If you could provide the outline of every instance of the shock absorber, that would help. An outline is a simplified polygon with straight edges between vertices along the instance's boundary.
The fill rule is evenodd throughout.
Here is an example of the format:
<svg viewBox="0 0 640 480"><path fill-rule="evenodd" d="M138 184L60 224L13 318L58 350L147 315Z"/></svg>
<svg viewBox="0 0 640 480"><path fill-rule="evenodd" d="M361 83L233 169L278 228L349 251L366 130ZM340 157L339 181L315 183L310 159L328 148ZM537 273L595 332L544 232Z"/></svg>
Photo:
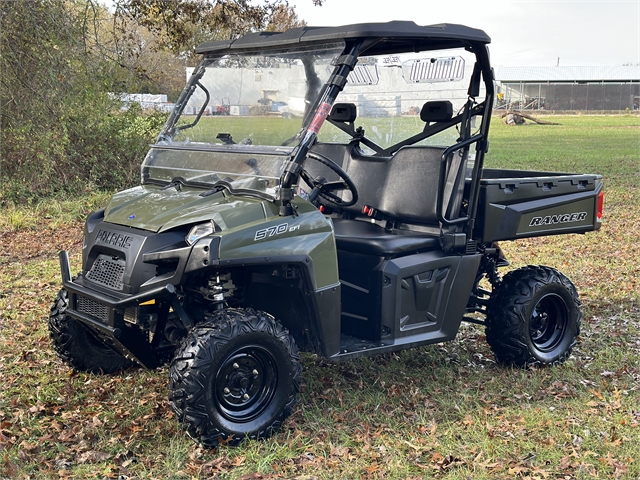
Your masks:
<svg viewBox="0 0 640 480"><path fill-rule="evenodd" d="M224 308L224 304L229 292L231 291L231 288L227 288L231 282L230 275L225 272L219 272L209 278L206 287L201 290L206 299L213 303L215 309L218 310Z"/></svg>
<svg viewBox="0 0 640 480"><path fill-rule="evenodd" d="M502 280L496 268L510 265L499 246L495 241L490 247L484 249L484 254L481 260L481 269L485 272L487 277L493 288L497 288Z"/></svg>
<svg viewBox="0 0 640 480"><path fill-rule="evenodd" d="M482 257L483 266L485 270L487 277L493 288L497 288L497 287L502 281L497 269L496 261L492 258Z"/></svg>

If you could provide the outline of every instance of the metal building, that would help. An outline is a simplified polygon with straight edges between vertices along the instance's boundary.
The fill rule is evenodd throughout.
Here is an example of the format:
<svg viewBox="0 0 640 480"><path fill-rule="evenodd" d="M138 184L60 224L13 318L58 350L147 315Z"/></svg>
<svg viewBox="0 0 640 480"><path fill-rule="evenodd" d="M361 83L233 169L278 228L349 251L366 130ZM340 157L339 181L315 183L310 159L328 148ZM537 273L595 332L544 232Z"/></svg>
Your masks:
<svg viewBox="0 0 640 480"><path fill-rule="evenodd" d="M496 109L524 110L615 111L640 110L640 66L596 67L494 67L498 90Z"/></svg>

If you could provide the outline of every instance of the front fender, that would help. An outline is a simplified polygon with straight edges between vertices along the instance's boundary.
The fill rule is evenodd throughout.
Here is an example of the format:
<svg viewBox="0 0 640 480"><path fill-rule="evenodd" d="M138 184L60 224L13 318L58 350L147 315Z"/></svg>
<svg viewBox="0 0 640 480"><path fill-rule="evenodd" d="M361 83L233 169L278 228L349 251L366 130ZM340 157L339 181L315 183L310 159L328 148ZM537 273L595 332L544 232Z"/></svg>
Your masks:
<svg viewBox="0 0 640 480"><path fill-rule="evenodd" d="M260 222L251 227L222 235L219 248L220 265L235 265L245 262L255 264L281 263L282 258L289 258L303 261L310 270L312 287L315 291L339 284L336 246L331 222L318 211L314 209L292 217L276 217L264 222Z"/></svg>

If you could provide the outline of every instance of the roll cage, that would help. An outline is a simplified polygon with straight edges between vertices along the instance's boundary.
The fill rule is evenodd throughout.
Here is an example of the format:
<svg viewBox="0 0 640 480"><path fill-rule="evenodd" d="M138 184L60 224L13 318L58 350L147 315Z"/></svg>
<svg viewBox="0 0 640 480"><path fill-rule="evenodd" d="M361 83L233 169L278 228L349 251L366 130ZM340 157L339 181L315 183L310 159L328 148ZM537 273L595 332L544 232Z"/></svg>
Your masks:
<svg viewBox="0 0 640 480"><path fill-rule="evenodd" d="M392 155L404 146L412 145L458 124L460 136L455 144L447 148L442 155L443 166L451 161L455 152L467 150L475 144L476 154L466 196L466 215L457 218L453 211L461 205L442 206L446 182L453 184L452 188L460 190L464 187L466 171L461 165L442 168L439 180L438 215L441 224L453 232L462 230L471 238L477 209L478 195L484 156L488 148L489 119L494 99L493 73L490 64L487 46L491 40L483 31L455 24L419 26L413 22L393 21L394 22L350 25L341 27L303 27L280 32L263 32L250 34L236 40L203 43L195 51L205 56L255 51L268 52L288 45L296 47L343 42L344 50L333 62L333 72L309 108L297 137L298 141L281 176L277 201L280 207L280 216L295 214L291 202L294 197L294 189L310 150L317 141L318 132L326 119L334 125L372 148L379 156ZM330 113L338 95L345 86L360 57L367 56L452 49L463 48L475 56L475 63L468 90L468 99L462 111L448 119L426 124L423 131L386 148L377 146L347 123L332 119ZM483 117L478 133L471 134L471 119L476 116ZM481 83L484 87L484 99L479 99Z"/></svg>

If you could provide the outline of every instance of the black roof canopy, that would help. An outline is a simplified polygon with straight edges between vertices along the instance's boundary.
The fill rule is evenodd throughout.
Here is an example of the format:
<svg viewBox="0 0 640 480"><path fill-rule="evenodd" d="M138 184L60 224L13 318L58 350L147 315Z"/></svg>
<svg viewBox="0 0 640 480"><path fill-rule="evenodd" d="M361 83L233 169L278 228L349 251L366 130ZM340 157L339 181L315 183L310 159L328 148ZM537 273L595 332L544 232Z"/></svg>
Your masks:
<svg viewBox="0 0 640 480"><path fill-rule="evenodd" d="M362 54L371 55L452 48L486 44L490 43L490 39L484 31L456 24L444 24L421 26L409 21L393 21L385 23L368 23L331 27L300 27L281 32L260 32L248 34L235 40L206 42L197 47L196 52L204 54L211 53L235 53L241 51L269 49L286 46L294 47L360 39L379 40Z"/></svg>

